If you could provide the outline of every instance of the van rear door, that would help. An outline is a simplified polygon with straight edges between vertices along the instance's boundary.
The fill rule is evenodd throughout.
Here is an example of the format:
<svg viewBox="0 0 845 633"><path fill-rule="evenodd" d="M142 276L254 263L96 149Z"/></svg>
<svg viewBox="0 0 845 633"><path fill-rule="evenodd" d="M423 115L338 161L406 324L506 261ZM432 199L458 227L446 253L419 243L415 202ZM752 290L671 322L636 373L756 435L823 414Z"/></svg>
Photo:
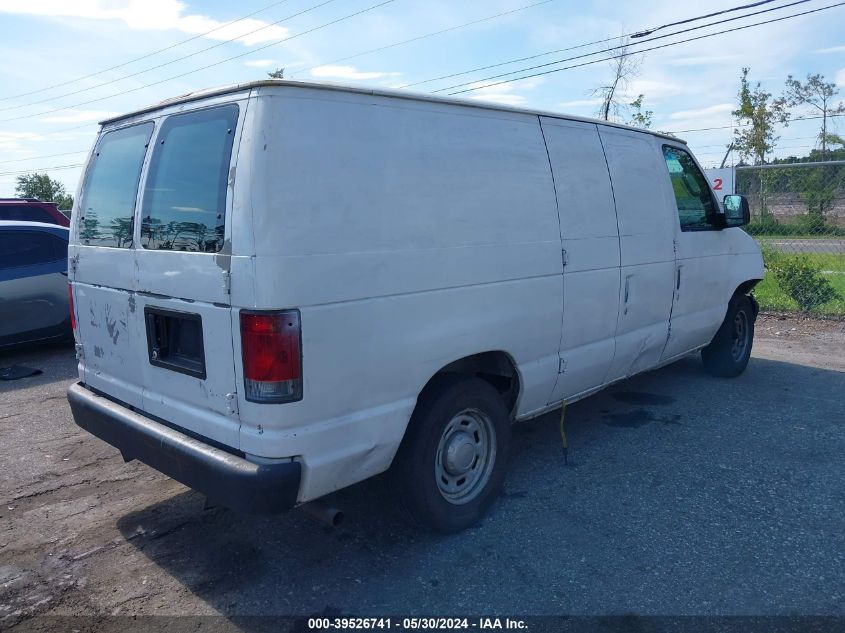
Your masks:
<svg viewBox="0 0 845 633"><path fill-rule="evenodd" d="M84 382L146 412L228 446L238 447L237 389L234 364L230 288L232 193L239 135L246 109L247 99L232 102L231 97L224 102L200 105L115 131L106 131L101 137L82 192L74 282L79 338L83 346ZM122 207L108 183L116 178L128 181L127 172L132 172L138 196L123 192Z"/></svg>

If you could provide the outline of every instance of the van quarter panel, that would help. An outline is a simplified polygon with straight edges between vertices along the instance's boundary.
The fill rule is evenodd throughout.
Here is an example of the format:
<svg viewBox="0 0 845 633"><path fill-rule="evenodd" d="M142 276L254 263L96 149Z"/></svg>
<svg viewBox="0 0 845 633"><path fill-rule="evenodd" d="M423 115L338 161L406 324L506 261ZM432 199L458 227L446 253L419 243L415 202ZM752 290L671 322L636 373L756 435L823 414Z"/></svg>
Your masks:
<svg viewBox="0 0 845 633"><path fill-rule="evenodd" d="M290 455L290 429L298 428L293 446L304 446L302 499L312 498L388 467L421 389L438 370L458 358L486 351L503 350L513 357L525 385L516 414L545 406L557 375L562 299L559 224L547 155L537 116L319 90L282 88L259 96L255 105L265 138L253 147L253 221L256 244L256 307L260 309L294 307L301 310L304 387L303 401L272 408L247 402L241 405L241 449L266 456ZM304 445L307 434L332 427L343 440L331 448Z"/></svg>

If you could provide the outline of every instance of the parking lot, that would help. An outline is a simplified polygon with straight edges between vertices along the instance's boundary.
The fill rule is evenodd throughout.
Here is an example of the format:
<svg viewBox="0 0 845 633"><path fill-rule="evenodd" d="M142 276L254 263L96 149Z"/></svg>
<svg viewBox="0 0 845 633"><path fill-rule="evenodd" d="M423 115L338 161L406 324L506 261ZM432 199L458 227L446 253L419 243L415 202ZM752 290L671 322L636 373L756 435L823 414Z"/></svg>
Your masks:
<svg viewBox="0 0 845 633"><path fill-rule="evenodd" d="M570 407L566 419L571 450L565 460L555 413L519 425L505 493L481 525L448 538L407 528L391 502L381 478L336 494L330 501L346 512L346 522L334 531L320 526L297 510L273 519L240 516L223 509L204 509L204 498L137 462L125 464L117 451L74 426L64 392L76 375L72 348L57 346L0 355L0 365L23 364L44 370L42 375L0 385L0 629L37 615L182 614L373 614L699 614L716 615L845 614L845 472L845 325L841 322L767 318L758 321L758 335L748 372L733 381L706 376L697 356L628 381Z"/></svg>

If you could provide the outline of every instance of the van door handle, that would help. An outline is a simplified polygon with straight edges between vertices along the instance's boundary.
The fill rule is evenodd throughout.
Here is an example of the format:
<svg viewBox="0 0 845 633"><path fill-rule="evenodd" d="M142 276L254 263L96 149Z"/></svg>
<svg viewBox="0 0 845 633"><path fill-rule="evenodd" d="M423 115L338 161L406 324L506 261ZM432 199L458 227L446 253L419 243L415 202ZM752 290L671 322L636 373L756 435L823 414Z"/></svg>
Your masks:
<svg viewBox="0 0 845 633"><path fill-rule="evenodd" d="M627 275L625 280L624 297L624 303L627 304L629 300L630 288L630 282L632 275Z"/></svg>
<svg viewBox="0 0 845 633"><path fill-rule="evenodd" d="M681 282L681 267L678 267L676 271L676 290L679 290Z"/></svg>

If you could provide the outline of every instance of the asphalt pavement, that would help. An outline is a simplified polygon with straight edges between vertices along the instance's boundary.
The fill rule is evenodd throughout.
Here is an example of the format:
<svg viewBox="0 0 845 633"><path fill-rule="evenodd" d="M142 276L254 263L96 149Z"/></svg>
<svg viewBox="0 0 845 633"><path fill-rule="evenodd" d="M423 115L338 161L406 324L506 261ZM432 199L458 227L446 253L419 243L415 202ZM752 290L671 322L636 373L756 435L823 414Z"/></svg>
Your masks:
<svg viewBox="0 0 845 633"><path fill-rule="evenodd" d="M19 362L43 369L42 375L0 385L0 627L40 622L32 616L133 614L313 615L606 614L674 615L845 615L845 326L841 323L769 319L758 322L758 337L748 371L736 380L706 376L697 356L632 379L569 407L565 423L571 450L563 452L555 413L518 425L505 491L481 525L449 537L415 530L402 522L382 476L335 494L328 500L346 512L346 523L331 531L297 511L273 518L243 517L222 508L204 509L204 498L137 462L125 464L115 450L74 426L63 392L76 374L72 348L60 346L0 355L0 366Z"/></svg>

